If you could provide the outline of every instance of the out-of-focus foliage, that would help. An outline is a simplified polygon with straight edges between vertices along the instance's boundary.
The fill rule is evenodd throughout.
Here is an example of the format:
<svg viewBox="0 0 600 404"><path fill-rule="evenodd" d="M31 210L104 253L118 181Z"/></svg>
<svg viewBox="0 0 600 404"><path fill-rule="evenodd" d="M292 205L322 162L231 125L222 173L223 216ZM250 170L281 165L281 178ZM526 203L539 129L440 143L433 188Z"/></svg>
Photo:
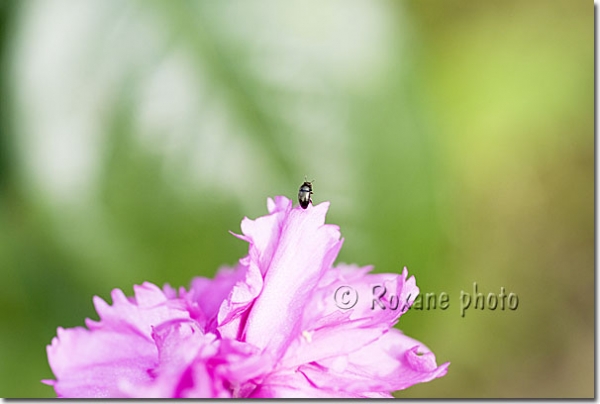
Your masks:
<svg viewBox="0 0 600 404"><path fill-rule="evenodd" d="M230 235L244 216L255 217L266 213L266 197L283 194L293 198L305 175L316 180L314 202L332 201L328 222L340 225L345 241L339 261L375 265L377 272L398 272L406 264L423 292L450 294L448 310L411 310L400 321L399 328L430 346L441 362L452 361L447 377L397 393L398 397L592 397L594 390L594 217L593 4L569 1L439 2L302 1L278 2L273 0L218 2L41 0L0 4L0 397L53 397L54 392L38 380L52 377L44 351L59 326L81 326L85 317L95 318L92 295L107 298L114 287L131 294L132 285L147 281L186 287L193 276L212 276L221 265L231 265L246 253L246 245ZM518 310L470 310L460 317L460 291L472 293L474 281L485 295L504 289L519 296Z"/></svg>

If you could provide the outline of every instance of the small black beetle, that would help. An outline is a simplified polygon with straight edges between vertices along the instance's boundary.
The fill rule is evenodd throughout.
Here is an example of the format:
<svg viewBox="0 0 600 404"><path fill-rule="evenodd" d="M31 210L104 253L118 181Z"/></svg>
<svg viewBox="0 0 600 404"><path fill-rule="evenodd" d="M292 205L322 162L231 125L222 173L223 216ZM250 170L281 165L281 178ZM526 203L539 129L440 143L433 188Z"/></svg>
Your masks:
<svg viewBox="0 0 600 404"><path fill-rule="evenodd" d="M314 180L310 182L306 181L306 176L304 182L300 187L298 193L298 199L300 206L304 209L308 208L309 203L312 203L311 196L313 194L312 189L312 182L314 182Z"/></svg>

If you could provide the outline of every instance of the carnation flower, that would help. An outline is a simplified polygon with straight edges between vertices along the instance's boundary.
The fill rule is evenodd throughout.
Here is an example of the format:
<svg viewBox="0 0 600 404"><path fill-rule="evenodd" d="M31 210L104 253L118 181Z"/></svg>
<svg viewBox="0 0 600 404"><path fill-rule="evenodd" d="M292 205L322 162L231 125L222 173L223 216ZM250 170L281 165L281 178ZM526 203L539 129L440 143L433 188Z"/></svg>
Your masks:
<svg viewBox="0 0 600 404"><path fill-rule="evenodd" d="M333 263L342 245L339 228L324 222L329 203L325 202L307 209L294 208L291 200L284 197L268 198L268 215L252 220L244 218L239 238L249 243L249 252L234 268L221 268L214 279L199 277L192 280L190 288L176 290L167 285L162 289L150 283L134 286L134 297L126 297L119 288L112 291L112 306L96 296L93 301L100 321L86 320L86 328L59 329L47 350L49 362L56 379L43 381L53 386L58 396L87 398L112 397L198 398L203 397L392 397L391 392L446 375L449 362L438 367L434 354L419 342L408 337L393 327L420 292L405 268L401 274L369 274L372 268Z"/></svg>

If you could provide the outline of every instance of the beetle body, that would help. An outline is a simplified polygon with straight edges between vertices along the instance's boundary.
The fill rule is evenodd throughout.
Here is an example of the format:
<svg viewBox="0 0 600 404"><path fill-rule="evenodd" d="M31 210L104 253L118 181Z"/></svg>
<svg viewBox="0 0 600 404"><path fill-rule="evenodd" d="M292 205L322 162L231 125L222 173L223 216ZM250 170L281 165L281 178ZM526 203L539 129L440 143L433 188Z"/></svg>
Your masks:
<svg viewBox="0 0 600 404"><path fill-rule="evenodd" d="M305 182L300 186L298 193L298 200L300 205L303 209L307 209L308 205L312 203L311 196L313 194L312 189L312 182L307 181L303 181Z"/></svg>

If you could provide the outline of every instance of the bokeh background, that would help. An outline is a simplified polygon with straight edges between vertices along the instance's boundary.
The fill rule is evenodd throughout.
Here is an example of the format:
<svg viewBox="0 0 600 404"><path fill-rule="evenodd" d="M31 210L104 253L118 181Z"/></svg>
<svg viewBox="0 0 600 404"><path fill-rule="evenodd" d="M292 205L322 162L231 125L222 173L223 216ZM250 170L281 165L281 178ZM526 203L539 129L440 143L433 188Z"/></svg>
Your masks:
<svg viewBox="0 0 600 404"><path fill-rule="evenodd" d="M286 1L157 1L3 0L0 9L0 397L54 397L53 390L38 380L53 377L44 351L59 327L82 326L85 317L97 318L91 302L95 294L109 300L113 287L132 295L132 286L144 281L186 287L194 275L212 276L220 266L233 264L247 252L247 245L227 232L238 232L241 219L266 214L266 198L282 194L294 199L304 175L316 180L314 202L332 201L327 222L339 225L346 241L337 262L374 264L377 272L399 272L406 265L423 292L450 295L449 309L410 311L400 319L399 328L431 347L439 362L453 362L446 377L396 393L398 397L588 397L594 396L594 12L592 2L554 1ZM472 293L474 281L482 293L515 293L520 300L517 310L470 310L460 317L460 291Z"/></svg>

